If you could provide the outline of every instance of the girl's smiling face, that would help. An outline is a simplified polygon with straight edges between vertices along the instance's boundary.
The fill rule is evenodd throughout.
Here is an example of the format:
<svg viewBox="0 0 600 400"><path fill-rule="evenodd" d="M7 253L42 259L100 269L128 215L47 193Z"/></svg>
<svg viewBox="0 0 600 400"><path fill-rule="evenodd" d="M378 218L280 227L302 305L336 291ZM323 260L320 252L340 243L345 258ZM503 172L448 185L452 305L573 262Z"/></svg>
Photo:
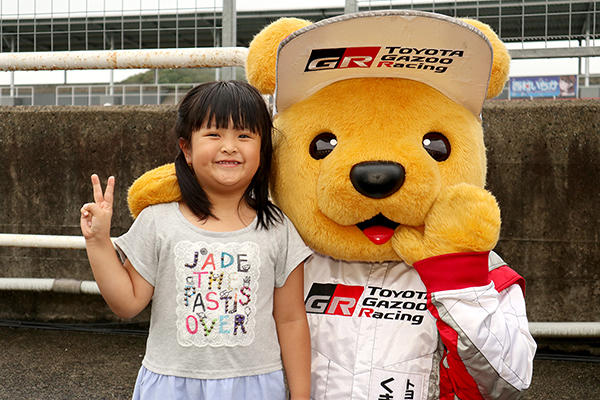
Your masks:
<svg viewBox="0 0 600 400"><path fill-rule="evenodd" d="M179 143L180 147L184 153L187 163L190 164L199 183L209 195L237 194L242 195L252 180L260 164L261 137L257 133L247 130L234 129L232 123L226 128L216 128L214 123L209 127L203 127L194 131L190 141L180 138Z"/></svg>

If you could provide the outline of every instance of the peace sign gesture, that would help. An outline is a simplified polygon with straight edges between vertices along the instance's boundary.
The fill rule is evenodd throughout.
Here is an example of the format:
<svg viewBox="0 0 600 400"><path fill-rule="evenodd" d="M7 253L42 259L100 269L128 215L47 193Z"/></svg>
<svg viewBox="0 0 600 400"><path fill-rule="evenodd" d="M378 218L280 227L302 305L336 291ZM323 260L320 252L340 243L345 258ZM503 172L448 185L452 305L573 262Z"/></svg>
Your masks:
<svg viewBox="0 0 600 400"><path fill-rule="evenodd" d="M95 239L103 239L110 238L110 230L113 207L113 199L115 182L115 178L112 176L108 178L106 189L103 195L101 185L98 175L92 174L91 179L93 189L94 203L85 203L81 209L81 213L80 224L82 233L86 240Z"/></svg>

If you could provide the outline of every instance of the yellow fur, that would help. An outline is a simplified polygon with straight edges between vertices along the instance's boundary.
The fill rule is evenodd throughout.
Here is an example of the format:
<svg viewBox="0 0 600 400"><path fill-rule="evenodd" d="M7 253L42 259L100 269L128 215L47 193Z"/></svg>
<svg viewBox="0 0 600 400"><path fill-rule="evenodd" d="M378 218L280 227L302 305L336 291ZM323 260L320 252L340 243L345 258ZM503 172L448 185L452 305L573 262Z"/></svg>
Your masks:
<svg viewBox="0 0 600 400"><path fill-rule="evenodd" d="M455 252L491 250L498 239L500 224L499 209L492 195L485 191L486 160L481 123L471 112L425 84L409 80L385 78L362 78L336 82L286 109L275 118L272 194L275 201L291 219L308 245L316 251L337 259L373 262L389 260L404 260L410 263L432 256ZM261 31L252 42L247 63L248 81L265 93L273 93L275 86L275 59L278 43L290 33L306 25L308 21L286 18L275 22ZM405 182L397 192L383 199L369 198L357 193L348 177L352 166L361 161L392 161L403 165L406 172ZM135 216L145 205L180 199L172 166L164 166L143 175L130 190L130 207ZM468 20L490 38L494 52L494 63L487 96L492 98L501 91L508 75L509 56L506 49L489 27L476 21ZM380 213L400 224L391 240L383 245L374 245L355 225ZM451 155L446 161L438 162L431 158L422 145L423 136L429 132L441 132L451 142ZM326 157L317 161L310 156L309 147L314 137L323 132L331 132L337 137L337 147Z"/></svg>
<svg viewBox="0 0 600 400"><path fill-rule="evenodd" d="M383 245L375 245L354 225L372 217L380 212L389 218L404 225L418 226L423 224L429 210L443 187L463 182L482 187L485 181L485 153L480 123L471 113L428 86L415 81L392 79L354 79L334 83L280 114L275 121L278 133L275 140L273 195L277 203L294 222L307 244L317 251L340 259L368 261L399 259L389 242ZM400 191L385 199L369 199L356 192L349 179L350 169L354 164L371 160L398 161L406 170L406 180ZM435 162L422 147L422 136L431 131L442 132L453 144L452 157L443 163ZM331 154L322 160L315 160L307 153L312 139L321 132L332 132L337 138L338 144ZM361 96L348 96L347 93L361 93ZM376 103L372 99L385 99ZM358 111L369 109L368 113Z"/></svg>
<svg viewBox="0 0 600 400"><path fill-rule="evenodd" d="M487 98L489 99L498 96L502 91L505 84L509 77L510 56L504 44L493 31L489 26L479 21L470 19L464 19L463 21L474 26L484 33L492 45L493 53L493 61L491 78L488 85Z"/></svg>
<svg viewBox="0 0 600 400"><path fill-rule="evenodd" d="M275 89L276 55L279 43L287 36L291 33L303 27L311 24L310 21L294 18L282 18L273 23L256 35L250 44L249 52L246 63L246 74L249 81L263 94L272 94Z"/></svg>
<svg viewBox="0 0 600 400"><path fill-rule="evenodd" d="M170 163L156 168L145 173L135 181L129 189L128 196L128 203L131 215L136 218L143 209L149 205L177 201L181 200L181 195L177 181L174 164Z"/></svg>
<svg viewBox="0 0 600 400"><path fill-rule="evenodd" d="M424 222L424 232L413 227L403 226L398 228L392 240L394 248L408 264L412 264L417 261L430 257L445 254L462 252L485 251L494 248L498 239L500 226L500 214L496 201L490 193L477 187L463 183L454 186L446 187L440 194L434 205L429 212Z"/></svg>

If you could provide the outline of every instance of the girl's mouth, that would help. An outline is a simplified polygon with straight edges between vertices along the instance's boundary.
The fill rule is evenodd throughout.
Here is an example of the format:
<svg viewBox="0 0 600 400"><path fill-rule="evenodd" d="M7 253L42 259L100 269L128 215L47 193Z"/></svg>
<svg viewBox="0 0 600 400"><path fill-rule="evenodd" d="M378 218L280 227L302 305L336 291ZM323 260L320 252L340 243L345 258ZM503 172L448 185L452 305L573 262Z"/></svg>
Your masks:
<svg viewBox="0 0 600 400"><path fill-rule="evenodd" d="M374 244L379 245L386 243L393 236L395 228L400 224L387 218L380 213L370 219L357 224L356 225Z"/></svg>

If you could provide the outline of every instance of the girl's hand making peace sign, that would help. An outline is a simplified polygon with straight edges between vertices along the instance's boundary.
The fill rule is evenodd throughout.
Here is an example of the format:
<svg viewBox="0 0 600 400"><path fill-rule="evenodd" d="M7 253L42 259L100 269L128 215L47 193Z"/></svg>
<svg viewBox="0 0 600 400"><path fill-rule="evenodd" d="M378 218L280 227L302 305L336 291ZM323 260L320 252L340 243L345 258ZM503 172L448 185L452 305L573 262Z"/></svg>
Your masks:
<svg viewBox="0 0 600 400"><path fill-rule="evenodd" d="M110 239L110 230L113 207L113 199L115 182L115 178L112 176L108 178L106 189L103 196L100 181L98 175L92 174L91 179L93 189L94 203L85 203L81 209L81 213L80 224L82 233L86 240Z"/></svg>
<svg viewBox="0 0 600 400"><path fill-rule="evenodd" d="M132 318L145 308L153 294L154 287L143 278L135 269L129 260L121 261L118 256L110 237L110 229L113 210L113 200L115 180L112 176L108 178L106 189L103 195L101 184L98 177L95 173L91 178L93 190L94 202L85 204L81 209L80 223L82 232L86 240L86 249L94 277L102 295L111 309L122 318Z"/></svg>

